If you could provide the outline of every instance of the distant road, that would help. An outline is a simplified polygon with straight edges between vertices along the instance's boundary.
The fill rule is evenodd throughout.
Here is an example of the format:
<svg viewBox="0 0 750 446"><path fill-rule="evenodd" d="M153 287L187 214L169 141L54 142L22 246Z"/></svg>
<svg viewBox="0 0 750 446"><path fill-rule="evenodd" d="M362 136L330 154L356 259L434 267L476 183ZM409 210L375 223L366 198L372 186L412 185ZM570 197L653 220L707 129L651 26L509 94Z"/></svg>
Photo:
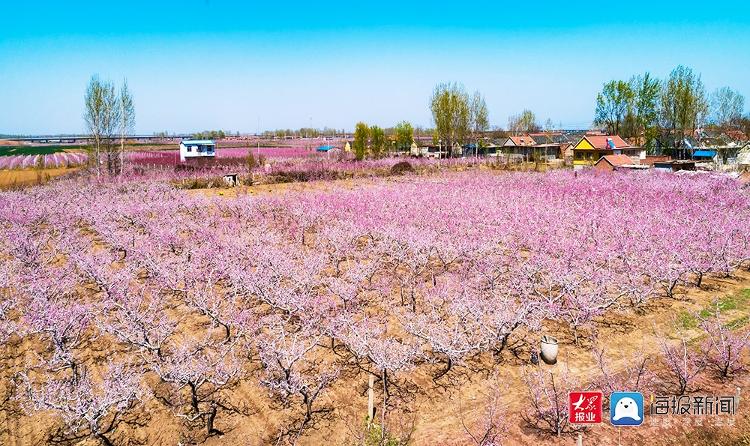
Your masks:
<svg viewBox="0 0 750 446"><path fill-rule="evenodd" d="M46 136L21 137L14 137L2 138L5 140L10 141L36 143L44 144L47 143L67 143L72 144L89 142L95 139L89 135L67 135L63 136L57 135L52 135ZM137 142L166 141L172 141L185 139L192 135L172 135L168 136L138 135L131 135L124 138L127 141ZM113 139L119 140L119 136Z"/></svg>

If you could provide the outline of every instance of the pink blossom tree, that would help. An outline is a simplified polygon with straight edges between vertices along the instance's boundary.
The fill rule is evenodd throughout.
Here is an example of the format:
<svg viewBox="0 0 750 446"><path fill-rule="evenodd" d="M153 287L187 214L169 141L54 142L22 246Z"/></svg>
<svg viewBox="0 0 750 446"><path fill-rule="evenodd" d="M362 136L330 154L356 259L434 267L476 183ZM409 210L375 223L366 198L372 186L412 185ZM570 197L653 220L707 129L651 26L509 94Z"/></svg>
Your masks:
<svg viewBox="0 0 750 446"><path fill-rule="evenodd" d="M61 421L61 427L50 435L50 442L68 442L79 441L89 438L106 446L112 446L119 442L115 440L122 425L126 424L135 425L139 424L135 411L146 395L140 381L143 372L121 364L110 362L99 379L94 379L86 369L82 370L77 379L65 378L57 378L51 375L45 375L34 380L28 375L23 375L26 391L21 397L27 411L31 413L43 411L50 412Z"/></svg>
<svg viewBox="0 0 750 446"><path fill-rule="evenodd" d="M750 345L750 331L734 330L720 319L720 307L716 302L714 313L708 317L700 319L700 326L705 332L706 338L701 347L704 364L724 379L746 370L743 360L743 354Z"/></svg>
<svg viewBox="0 0 750 446"><path fill-rule="evenodd" d="M659 342L666 373L662 375L665 382L673 387L675 391L678 395L682 395L689 391L698 375L704 367L700 359L698 354L689 347L687 338L681 333L676 345L671 345L667 339L661 338Z"/></svg>
<svg viewBox="0 0 750 446"><path fill-rule="evenodd" d="M301 326L281 317L270 316L261 321L263 330L257 341L263 372L260 383L287 402L294 397L300 397L304 410L304 417L298 428L298 436L312 420L315 413L326 412L330 409L314 408L316 401L337 379L340 369L336 364L326 361L320 351L320 342L324 336L314 323L306 322Z"/></svg>
<svg viewBox="0 0 750 446"><path fill-rule="evenodd" d="M190 426L202 425L207 436L222 435L223 431L216 427L216 419L221 410L233 413L242 409L232 405L227 392L237 385L244 373L241 361L239 360L236 344L213 340L207 336L203 338L186 337L171 347L169 352L164 354L163 358L152 358L148 366L166 386L166 391L156 396L173 410L176 417L183 419Z"/></svg>
<svg viewBox="0 0 750 446"><path fill-rule="evenodd" d="M578 431L583 428L569 423L568 396L570 392L578 389L578 384L569 374L567 370L556 374L538 367L533 370L525 369L523 379L530 396L529 401L530 407L522 415L527 424L539 430L559 436L565 433Z"/></svg>

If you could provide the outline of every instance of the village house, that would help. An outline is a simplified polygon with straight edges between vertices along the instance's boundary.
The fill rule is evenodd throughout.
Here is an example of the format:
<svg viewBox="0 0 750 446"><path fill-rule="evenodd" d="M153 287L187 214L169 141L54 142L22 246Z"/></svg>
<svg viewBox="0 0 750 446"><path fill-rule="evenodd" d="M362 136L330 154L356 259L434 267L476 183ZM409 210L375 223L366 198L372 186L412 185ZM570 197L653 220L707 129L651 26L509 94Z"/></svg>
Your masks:
<svg viewBox="0 0 750 446"><path fill-rule="evenodd" d="M179 145L180 159L183 163L189 159L202 158L211 158L215 157L215 151L216 145L213 140L182 140Z"/></svg>
<svg viewBox="0 0 750 446"><path fill-rule="evenodd" d="M535 140L527 135L522 135L520 136L510 136L501 144L503 153L505 155L515 155L526 161L533 159Z"/></svg>
<svg viewBox="0 0 750 446"><path fill-rule="evenodd" d="M551 159L564 159L563 144L554 140L550 135L541 133L516 136L510 136L501 144L503 155L514 155L522 158L526 161L545 161Z"/></svg>
<svg viewBox="0 0 750 446"><path fill-rule="evenodd" d="M690 171L696 171L696 162L689 160L669 160L667 161L658 161L653 163L653 167L655 171L667 172Z"/></svg>
<svg viewBox="0 0 750 446"><path fill-rule="evenodd" d="M581 169L585 167L592 166L602 157L608 155L624 155L630 157L632 164L640 164L641 160L646 158L646 150L639 147L632 146L618 135L596 135L586 134L573 147L573 161L574 169Z"/></svg>

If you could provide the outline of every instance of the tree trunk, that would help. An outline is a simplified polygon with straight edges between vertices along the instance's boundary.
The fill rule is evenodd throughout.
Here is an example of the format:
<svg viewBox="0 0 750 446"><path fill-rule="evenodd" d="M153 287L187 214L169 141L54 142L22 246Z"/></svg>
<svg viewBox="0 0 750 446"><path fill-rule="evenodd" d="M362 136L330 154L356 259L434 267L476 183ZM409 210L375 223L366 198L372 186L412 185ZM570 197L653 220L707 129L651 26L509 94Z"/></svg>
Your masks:
<svg viewBox="0 0 750 446"><path fill-rule="evenodd" d="M214 423L217 412L216 404L212 403L210 411L207 416L207 432L209 436L214 435L223 435L223 432L219 430L214 427Z"/></svg>
<svg viewBox="0 0 750 446"><path fill-rule="evenodd" d="M96 438L105 446L114 446L112 442L103 434L96 434Z"/></svg>
<svg viewBox="0 0 750 446"><path fill-rule="evenodd" d="M447 374L451 369L453 364L452 358L449 356L447 356L446 367L437 375L432 379L435 381L441 378Z"/></svg>

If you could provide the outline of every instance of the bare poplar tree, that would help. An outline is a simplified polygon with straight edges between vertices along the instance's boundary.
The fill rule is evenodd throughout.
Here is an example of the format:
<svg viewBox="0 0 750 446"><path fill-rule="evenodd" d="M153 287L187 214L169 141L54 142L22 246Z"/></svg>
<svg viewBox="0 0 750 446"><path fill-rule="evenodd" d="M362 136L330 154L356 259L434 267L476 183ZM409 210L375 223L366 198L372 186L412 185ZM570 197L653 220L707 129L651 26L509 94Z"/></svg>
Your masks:
<svg viewBox="0 0 750 446"><path fill-rule="evenodd" d="M513 115L508 118L508 130L514 135L534 132L539 130L539 126L536 120L536 116L532 111L525 109L520 115Z"/></svg>
<svg viewBox="0 0 750 446"><path fill-rule="evenodd" d="M90 81L85 94L85 107L84 118L88 130L94 140L94 160L97 176L101 174L102 151L106 154L107 168L110 173L114 172L118 164L117 147L113 142L120 122L120 109L114 85L108 81L102 81L95 74Z"/></svg>
<svg viewBox="0 0 750 446"><path fill-rule="evenodd" d="M88 131L91 135L94 141L93 156L93 161L96 167L97 177L100 173L101 145L102 143L102 124L104 111L104 107L102 95L103 86L97 75L91 76L85 95L85 107L84 118Z"/></svg>
<svg viewBox="0 0 750 446"><path fill-rule="evenodd" d="M475 148L475 156L478 156L479 140L481 134L489 128L488 113L487 105L481 93L477 90L473 95L470 102L470 124L473 138L476 145Z"/></svg>
<svg viewBox="0 0 750 446"><path fill-rule="evenodd" d="M124 141L126 135L132 134L135 124L135 112L132 95L129 90L127 80L124 80L121 89L118 101L120 111L119 112L120 150L120 158L119 173L123 172L125 161L125 156Z"/></svg>
<svg viewBox="0 0 750 446"><path fill-rule="evenodd" d="M744 107L744 96L728 87L724 87L716 90L711 97L711 105L714 123L720 127L726 129L736 124L740 121Z"/></svg>

